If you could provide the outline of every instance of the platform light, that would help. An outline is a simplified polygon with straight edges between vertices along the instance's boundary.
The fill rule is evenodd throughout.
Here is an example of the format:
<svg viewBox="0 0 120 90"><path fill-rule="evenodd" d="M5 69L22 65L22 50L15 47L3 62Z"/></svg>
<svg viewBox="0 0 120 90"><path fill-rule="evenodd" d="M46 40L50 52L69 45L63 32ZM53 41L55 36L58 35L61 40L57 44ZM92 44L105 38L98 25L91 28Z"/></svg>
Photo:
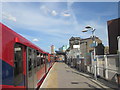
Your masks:
<svg viewBox="0 0 120 90"><path fill-rule="evenodd" d="M84 28L88 29L92 29L93 28L89 25Z"/></svg>
<svg viewBox="0 0 120 90"><path fill-rule="evenodd" d="M82 30L82 32L87 32L89 30Z"/></svg>

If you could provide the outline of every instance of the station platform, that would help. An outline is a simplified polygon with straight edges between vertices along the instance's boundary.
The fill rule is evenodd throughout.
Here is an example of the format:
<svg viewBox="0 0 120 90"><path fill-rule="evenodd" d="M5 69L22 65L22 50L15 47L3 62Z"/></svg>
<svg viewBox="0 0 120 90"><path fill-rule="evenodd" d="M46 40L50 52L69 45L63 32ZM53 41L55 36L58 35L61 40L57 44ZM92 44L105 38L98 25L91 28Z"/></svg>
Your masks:
<svg viewBox="0 0 120 90"><path fill-rule="evenodd" d="M69 67L69 66L62 62L56 62L51 69L47 75L45 79L40 87L41 88L82 88L95 89L99 89L97 88L102 89L109 88L109 90L113 90L113 89L118 87L116 86L111 84L106 81L105 83L105 81L101 82L97 80L93 80L95 79L93 77L89 75L78 71L73 68Z"/></svg>

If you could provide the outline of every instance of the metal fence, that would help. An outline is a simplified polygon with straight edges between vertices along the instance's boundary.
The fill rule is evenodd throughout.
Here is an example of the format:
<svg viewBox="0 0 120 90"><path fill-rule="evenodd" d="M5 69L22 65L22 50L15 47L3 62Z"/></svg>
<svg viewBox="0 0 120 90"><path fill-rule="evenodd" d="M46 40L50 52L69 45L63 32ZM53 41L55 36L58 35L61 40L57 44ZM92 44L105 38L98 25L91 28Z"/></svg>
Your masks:
<svg viewBox="0 0 120 90"><path fill-rule="evenodd" d="M119 63L118 55L102 55L100 56L96 56L97 62L96 60L97 68L97 75L108 80L112 81L117 82L117 75L118 71Z"/></svg>
<svg viewBox="0 0 120 90"><path fill-rule="evenodd" d="M93 59L91 59L91 63L86 65L85 64L85 60L80 58L79 59L73 58L68 58L67 62L68 62L69 65L74 67L78 69L80 71L88 72L94 74L95 72L95 67L96 69L97 76L99 76L105 79L115 82L117 82L118 78L117 80L118 68L119 66L120 68L119 63L119 55L117 54L113 55L97 55L96 57L96 61L93 61ZM72 53L71 57L73 55ZM96 63L96 68L95 66Z"/></svg>

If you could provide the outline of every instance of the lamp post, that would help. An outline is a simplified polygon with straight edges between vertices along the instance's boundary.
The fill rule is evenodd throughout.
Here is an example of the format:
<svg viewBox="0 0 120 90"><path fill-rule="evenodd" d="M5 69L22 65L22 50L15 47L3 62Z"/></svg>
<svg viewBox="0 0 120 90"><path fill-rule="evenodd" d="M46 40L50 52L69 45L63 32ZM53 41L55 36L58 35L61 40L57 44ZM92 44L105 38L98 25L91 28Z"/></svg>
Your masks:
<svg viewBox="0 0 120 90"><path fill-rule="evenodd" d="M94 66L94 77L96 81L97 79L97 75L96 62L96 53L95 48L96 44L95 37L95 30L97 29L95 29L90 26L88 26L84 27L88 30L84 30L81 32L86 32L91 31L92 33L93 46L92 46L94 49L93 53L94 52L93 56Z"/></svg>

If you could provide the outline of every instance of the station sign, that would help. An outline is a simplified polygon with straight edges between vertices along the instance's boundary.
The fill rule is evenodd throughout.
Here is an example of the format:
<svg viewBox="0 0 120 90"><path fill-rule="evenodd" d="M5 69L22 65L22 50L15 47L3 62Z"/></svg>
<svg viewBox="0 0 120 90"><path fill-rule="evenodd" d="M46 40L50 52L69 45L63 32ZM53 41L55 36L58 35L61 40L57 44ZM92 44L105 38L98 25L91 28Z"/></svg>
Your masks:
<svg viewBox="0 0 120 90"><path fill-rule="evenodd" d="M73 48L80 48L80 45L73 45Z"/></svg>
<svg viewBox="0 0 120 90"><path fill-rule="evenodd" d="M97 61L97 59L94 59L94 61Z"/></svg>

